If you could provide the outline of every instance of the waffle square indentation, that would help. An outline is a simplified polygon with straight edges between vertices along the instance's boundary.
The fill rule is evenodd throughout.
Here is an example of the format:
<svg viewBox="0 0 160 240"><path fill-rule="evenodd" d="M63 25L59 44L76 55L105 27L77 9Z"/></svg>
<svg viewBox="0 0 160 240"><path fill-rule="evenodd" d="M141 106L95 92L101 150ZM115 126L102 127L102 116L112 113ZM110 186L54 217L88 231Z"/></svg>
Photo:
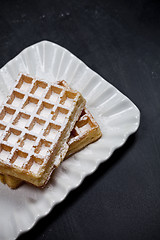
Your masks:
<svg viewBox="0 0 160 240"><path fill-rule="evenodd" d="M31 131L32 131L37 134L41 134L40 133L44 127L45 121L41 119L35 117L32 121L28 129Z"/></svg>
<svg viewBox="0 0 160 240"><path fill-rule="evenodd" d="M22 112L19 112L16 118L14 119L13 124L14 125L17 127L24 128L27 124L28 121L30 117L31 116Z"/></svg>
<svg viewBox="0 0 160 240"><path fill-rule="evenodd" d="M90 130L94 127L94 125L88 117L86 119L78 121L76 125L77 128L78 126L78 130L82 133L83 133Z"/></svg>
<svg viewBox="0 0 160 240"><path fill-rule="evenodd" d="M54 105L48 103L43 101L39 108L37 112L37 114L43 117L44 117L48 118L50 115L54 106Z"/></svg>
<svg viewBox="0 0 160 240"><path fill-rule="evenodd" d="M38 173L40 169L42 164L43 164L43 159L35 156L31 156L30 161L28 163L25 168L29 170L32 174L37 174Z"/></svg>
<svg viewBox="0 0 160 240"><path fill-rule="evenodd" d="M0 115L0 120L2 120L7 123L8 123L12 120L14 113L15 115L15 110L11 108L5 106L1 112Z"/></svg>
<svg viewBox="0 0 160 240"><path fill-rule="evenodd" d="M7 163L7 161L10 155L10 153L12 149L13 148L9 146L4 144L0 144L0 158L2 161Z"/></svg>
<svg viewBox="0 0 160 240"><path fill-rule="evenodd" d="M48 99L54 103L56 103L58 100L59 96L62 91L62 89L55 86L51 86L48 91L45 97L47 99Z"/></svg>
<svg viewBox="0 0 160 240"><path fill-rule="evenodd" d="M43 82L44 81L39 81L37 80L34 84L33 89L32 87L31 93L35 95L36 96L41 97L45 91L46 87L47 87L47 83Z"/></svg>
<svg viewBox="0 0 160 240"><path fill-rule="evenodd" d="M24 92L28 92L29 88L30 89L33 79L33 78L30 77L25 75L22 75L17 85L16 84L16 88L17 88Z"/></svg>
<svg viewBox="0 0 160 240"><path fill-rule="evenodd" d="M54 141L54 140L56 137L61 127L61 126L51 123L50 122L46 129L43 135L48 139L49 139L53 141Z"/></svg>
<svg viewBox="0 0 160 240"><path fill-rule="evenodd" d="M28 154L22 151L18 150L16 150L13 155L11 159L11 163L15 166L21 168L27 163L27 158Z"/></svg>
<svg viewBox="0 0 160 240"><path fill-rule="evenodd" d="M21 142L20 143L20 147L21 147L25 150L30 151L35 143L35 142L37 138L38 137L33 136L35 135L28 134L26 133L23 138Z"/></svg>
<svg viewBox="0 0 160 240"><path fill-rule="evenodd" d="M64 105L65 107L70 108L72 105L73 107L73 103L75 96L76 98L76 93L74 93L69 91L65 91L65 92L61 99L60 103Z"/></svg>
<svg viewBox="0 0 160 240"><path fill-rule="evenodd" d="M66 118L69 111L69 110L66 109L61 107L58 107L53 115L52 120L54 120L59 123L62 124L63 124Z"/></svg>
<svg viewBox="0 0 160 240"><path fill-rule="evenodd" d="M9 104L13 106L13 107L17 107L16 108L20 106L22 102L23 97L24 99L24 94L22 94L16 91L13 91L13 92L10 97L8 101L6 102Z"/></svg>
<svg viewBox="0 0 160 240"><path fill-rule="evenodd" d="M37 104L39 100L35 98L29 97L28 97L22 108L29 113L30 113L34 112L36 107L37 107Z"/></svg>
<svg viewBox="0 0 160 240"><path fill-rule="evenodd" d="M50 148L50 147L52 143L53 142L51 142L41 139L38 145L35 150L35 153L39 154L43 156L46 156L47 153Z"/></svg>
<svg viewBox="0 0 160 240"><path fill-rule="evenodd" d="M7 132L4 138L4 141L6 141L10 144L13 145L17 143L19 139L22 132L16 129L12 128L10 128Z"/></svg>

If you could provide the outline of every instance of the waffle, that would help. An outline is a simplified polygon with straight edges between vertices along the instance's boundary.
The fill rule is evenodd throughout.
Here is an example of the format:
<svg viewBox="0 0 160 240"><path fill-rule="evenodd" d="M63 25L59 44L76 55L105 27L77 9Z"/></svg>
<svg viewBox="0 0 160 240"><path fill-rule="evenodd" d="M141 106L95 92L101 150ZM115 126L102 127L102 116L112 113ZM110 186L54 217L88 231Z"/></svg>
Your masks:
<svg viewBox="0 0 160 240"><path fill-rule="evenodd" d="M102 135L101 131L98 124L94 119L90 112L85 108L82 112L82 113L79 119L76 123L74 128L71 133L68 143L69 147L69 149L66 155L66 158L82 149L91 143L94 142L99 139Z"/></svg>
<svg viewBox="0 0 160 240"><path fill-rule="evenodd" d="M89 144L97 140L101 137L102 134L98 124L94 119L90 112L85 108L84 109L82 112L80 117L76 123L70 135L69 142L68 140L69 149L66 155L66 158L80 150L85 147ZM69 89L71 89L68 84L64 81L59 81L58 84L59 85L63 86Z"/></svg>
<svg viewBox="0 0 160 240"><path fill-rule="evenodd" d="M101 136L102 135L98 124L94 119L90 112L85 108L84 108L79 119L76 123L70 135L69 142L68 140L69 149L66 155L66 158L80 150L89 144L99 139ZM0 175L0 180L2 183L6 183L10 188L17 188L22 182L22 181L16 178L8 176L9 175ZM67 83L64 81L59 81L58 84L59 85L66 87L69 87Z"/></svg>
<svg viewBox="0 0 160 240"><path fill-rule="evenodd" d="M0 173L12 176L30 183L38 187L43 186L47 183L53 170L57 167L64 158L67 152L69 147L67 143L71 132L85 105L85 101L80 93L72 90L62 85L52 84L44 82L22 74L13 89L6 102L2 106L0 117L0 132L1 136L0 143Z"/></svg>

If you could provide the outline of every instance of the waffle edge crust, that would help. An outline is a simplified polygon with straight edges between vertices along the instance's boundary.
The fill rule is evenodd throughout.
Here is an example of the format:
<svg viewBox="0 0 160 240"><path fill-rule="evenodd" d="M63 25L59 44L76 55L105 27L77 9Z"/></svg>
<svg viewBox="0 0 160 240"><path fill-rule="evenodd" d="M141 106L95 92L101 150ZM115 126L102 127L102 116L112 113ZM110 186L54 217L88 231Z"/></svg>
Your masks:
<svg viewBox="0 0 160 240"><path fill-rule="evenodd" d="M0 121L1 138L0 149L0 173L18 178L18 181L23 180L32 184L38 187L43 187L48 181L53 171L62 161L64 159L69 147L67 143L71 132L85 105L85 100L79 92L71 90L64 86L60 86L54 83L47 83L44 81L35 79L27 75L21 74L5 103L1 106ZM32 142L33 146L29 150L28 148L27 141ZM12 136L16 136L17 141L15 143L15 137Z"/></svg>

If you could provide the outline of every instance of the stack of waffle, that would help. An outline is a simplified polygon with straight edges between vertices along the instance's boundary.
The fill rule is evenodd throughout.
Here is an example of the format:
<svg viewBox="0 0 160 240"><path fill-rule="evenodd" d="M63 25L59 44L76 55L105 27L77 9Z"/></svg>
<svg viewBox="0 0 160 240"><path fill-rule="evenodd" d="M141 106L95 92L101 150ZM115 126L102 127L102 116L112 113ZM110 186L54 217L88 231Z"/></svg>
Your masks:
<svg viewBox="0 0 160 240"><path fill-rule="evenodd" d="M19 78L7 99L1 107L0 116L0 179L2 183L6 183L11 188L17 188L24 181L32 184L38 187L44 187L49 180L52 173L66 157L70 156L101 137L101 132L99 126L90 113L85 107L85 100L79 92L71 89L65 81L60 81L56 83L48 83L44 81L35 79L27 75L22 74Z"/></svg>

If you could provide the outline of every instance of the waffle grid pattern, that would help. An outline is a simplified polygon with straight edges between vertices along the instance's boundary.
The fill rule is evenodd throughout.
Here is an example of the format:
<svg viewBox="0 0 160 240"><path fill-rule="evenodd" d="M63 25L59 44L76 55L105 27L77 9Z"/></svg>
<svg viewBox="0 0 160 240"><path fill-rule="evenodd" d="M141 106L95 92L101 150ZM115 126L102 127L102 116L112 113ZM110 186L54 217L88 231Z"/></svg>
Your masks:
<svg viewBox="0 0 160 240"><path fill-rule="evenodd" d="M71 133L69 141L69 145L74 142L77 142L78 140L79 139L85 135L87 135L90 130L92 132L94 129L99 127L98 125L92 116L87 109L84 109L81 114L80 118L79 119L76 123L74 128Z"/></svg>
<svg viewBox="0 0 160 240"><path fill-rule="evenodd" d="M98 124L93 117L89 111L85 108L84 108L80 116L80 117L76 123L70 135L69 141L68 142L69 146L74 143L79 143L80 139L84 137L86 134L86 136L90 133L88 132L93 132L93 130L97 129L97 131L99 130L99 126ZM67 83L63 80L58 82L58 85L65 87L68 89L71 89Z"/></svg>
<svg viewBox="0 0 160 240"><path fill-rule="evenodd" d="M63 130L68 121L72 109L76 101L77 93L57 84L51 84L23 75L22 74L7 101L2 107L0 115L0 161L1 163L12 167L18 170L29 172L34 175L38 173L46 163L50 156L50 152L54 150L56 143L60 137Z"/></svg>

